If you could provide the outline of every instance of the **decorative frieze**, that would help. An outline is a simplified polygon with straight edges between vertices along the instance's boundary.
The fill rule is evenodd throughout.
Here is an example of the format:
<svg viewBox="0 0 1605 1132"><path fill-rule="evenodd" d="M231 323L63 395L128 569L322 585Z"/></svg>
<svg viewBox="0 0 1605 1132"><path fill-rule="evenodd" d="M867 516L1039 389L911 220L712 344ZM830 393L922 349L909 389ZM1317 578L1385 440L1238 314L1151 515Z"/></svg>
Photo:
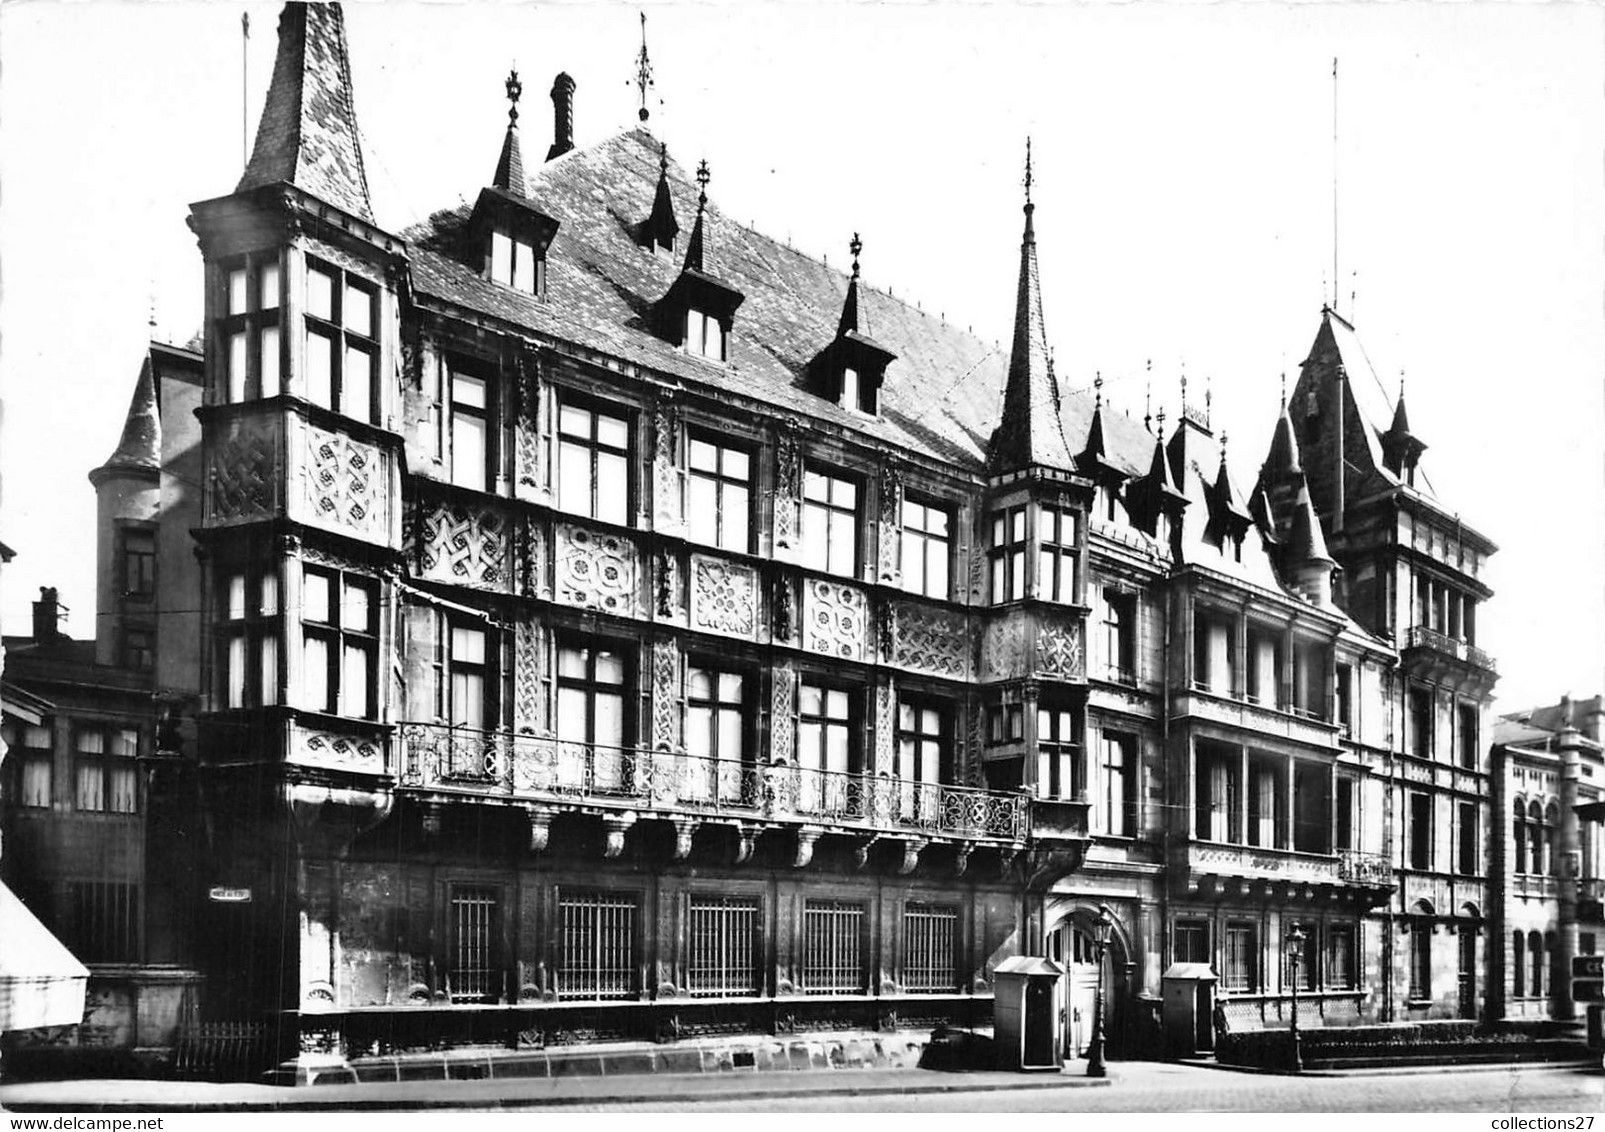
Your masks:
<svg viewBox="0 0 1605 1132"><path fill-rule="evenodd" d="M207 522L214 525L270 517L276 509L278 484L281 477L277 427L275 422L252 418L237 418L224 427L213 439L208 472L210 495Z"/></svg>
<svg viewBox="0 0 1605 1132"><path fill-rule="evenodd" d="M389 486L382 452L375 446L343 434L308 425L304 429L305 439L302 475L304 486L304 521L376 541L388 541L386 510Z"/></svg>
<svg viewBox="0 0 1605 1132"><path fill-rule="evenodd" d="M690 604L692 628L750 638L756 629L758 612L758 576L756 570L743 564L695 555L691 559L691 581Z"/></svg>
<svg viewBox="0 0 1605 1132"><path fill-rule="evenodd" d="M866 595L855 587L825 579L812 578L806 581L804 588L803 647L810 651L842 659L853 660L866 660L868 607Z"/></svg>
<svg viewBox="0 0 1605 1132"><path fill-rule="evenodd" d="M556 600L564 604L624 615L638 614L639 552L631 541L613 534L592 531L569 524L559 524L556 529Z"/></svg>
<svg viewBox="0 0 1605 1132"><path fill-rule="evenodd" d="M526 515L519 524L517 549L518 557L518 577L515 591L526 597L543 597L548 585L545 572L546 554L546 538L544 525L533 516Z"/></svg>
<svg viewBox="0 0 1605 1132"><path fill-rule="evenodd" d="M417 567L422 577L454 584L506 591L509 587L510 575L509 521L499 510L440 501L423 504L418 524Z"/></svg>
<svg viewBox="0 0 1605 1132"><path fill-rule="evenodd" d="M288 761L301 766L312 766L371 774L381 774L385 772L383 745L377 740L292 727L289 743Z"/></svg>
<svg viewBox="0 0 1605 1132"><path fill-rule="evenodd" d="M967 679L969 675L971 646L966 618L961 614L912 602L900 602L895 605L895 639L891 662L902 668L954 679Z"/></svg>

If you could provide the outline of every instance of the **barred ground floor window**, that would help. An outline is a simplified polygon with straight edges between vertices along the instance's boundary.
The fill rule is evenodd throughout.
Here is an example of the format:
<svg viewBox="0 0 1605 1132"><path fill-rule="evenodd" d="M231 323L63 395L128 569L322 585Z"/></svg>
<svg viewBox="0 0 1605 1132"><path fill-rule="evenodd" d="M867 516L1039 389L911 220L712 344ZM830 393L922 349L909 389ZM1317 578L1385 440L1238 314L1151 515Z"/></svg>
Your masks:
<svg viewBox="0 0 1605 1132"><path fill-rule="evenodd" d="M560 946L557 980L559 999L600 999L633 997L636 992L636 927L638 900L635 894L595 890L563 889L559 890Z"/></svg>
<svg viewBox="0 0 1605 1132"><path fill-rule="evenodd" d="M499 953L500 917L500 889L488 886L456 886L450 892L450 918L452 958L449 986L453 999L496 999L502 991Z"/></svg>
<svg viewBox="0 0 1605 1132"><path fill-rule="evenodd" d="M802 981L805 992L812 994L859 994L865 990L861 946L864 912L864 904L838 901L808 900L805 906L804 919Z"/></svg>
<svg viewBox="0 0 1605 1132"><path fill-rule="evenodd" d="M915 993L948 993L958 990L958 978L956 942L959 918L957 905L910 902L905 905L903 920L903 981L905 990Z"/></svg>
<svg viewBox="0 0 1605 1132"><path fill-rule="evenodd" d="M761 904L756 897L699 895L690 897L688 911L686 982L688 992L695 996L723 997L756 996L763 990L760 974L761 936Z"/></svg>
<svg viewBox="0 0 1605 1132"><path fill-rule="evenodd" d="M139 961L140 941L139 923L140 905L138 886L130 883L83 881L69 883L67 887L68 927L65 934L75 955L85 963L122 963Z"/></svg>

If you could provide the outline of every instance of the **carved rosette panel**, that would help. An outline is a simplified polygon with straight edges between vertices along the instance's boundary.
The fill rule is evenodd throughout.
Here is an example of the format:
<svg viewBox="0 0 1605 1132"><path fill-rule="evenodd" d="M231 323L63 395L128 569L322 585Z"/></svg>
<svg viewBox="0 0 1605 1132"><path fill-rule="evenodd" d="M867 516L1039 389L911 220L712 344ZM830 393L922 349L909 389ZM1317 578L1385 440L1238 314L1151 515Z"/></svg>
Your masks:
<svg viewBox="0 0 1605 1132"><path fill-rule="evenodd" d="M757 625L758 605L758 577L755 569L741 564L693 555L691 559L691 623L694 628L745 637L752 636Z"/></svg>
<svg viewBox="0 0 1605 1132"><path fill-rule="evenodd" d="M679 672L680 653L678 640L671 636L661 635L654 639L652 649L652 745L654 749L673 748L680 745L680 694L681 682Z"/></svg>
<svg viewBox="0 0 1605 1132"><path fill-rule="evenodd" d="M1025 675L1026 649L1026 626L1023 618L1016 614L993 622L986 627L982 641L980 660L982 680L1001 680Z"/></svg>
<svg viewBox="0 0 1605 1132"><path fill-rule="evenodd" d="M388 534L384 513L389 487L385 463L379 448L338 433L307 426L306 431L304 479L307 521L369 538L385 540Z"/></svg>
<svg viewBox="0 0 1605 1132"><path fill-rule="evenodd" d="M966 619L963 615L910 602L901 602L896 605L896 638L892 662L899 667L955 679L969 678L971 644Z"/></svg>
<svg viewBox="0 0 1605 1132"><path fill-rule="evenodd" d="M500 512L441 502L425 506L419 521L417 559L420 576L451 583L506 591L510 580L509 522Z"/></svg>
<svg viewBox="0 0 1605 1132"><path fill-rule="evenodd" d="M1044 677L1062 679L1076 679L1084 677L1085 672L1081 625L1074 623L1049 623L1039 626L1035 650L1035 667L1037 674Z"/></svg>
<svg viewBox="0 0 1605 1132"><path fill-rule="evenodd" d="M796 677L790 662L780 662L773 668L769 736L772 762L789 763L795 759L796 696Z"/></svg>
<svg viewBox="0 0 1605 1132"><path fill-rule="evenodd" d="M515 460L518 495L534 494L540 487L539 434L539 404L541 388L539 365L536 359L522 352L517 359Z"/></svg>
<svg viewBox="0 0 1605 1132"><path fill-rule="evenodd" d="M251 520L270 516L274 513L281 465L277 440L277 430L271 422L237 418L213 444L209 466L210 500L207 521L212 524Z"/></svg>
<svg viewBox="0 0 1605 1132"><path fill-rule="evenodd" d="M855 587L824 579L809 579L804 585L803 646L807 650L842 659L861 660L865 658L868 628L868 605L866 595Z"/></svg>
<svg viewBox="0 0 1605 1132"><path fill-rule="evenodd" d="M879 489L879 522L878 539L880 581L889 584L897 584L901 577L900 560L900 539L903 490L901 467L895 459L889 459L882 468Z"/></svg>
<svg viewBox="0 0 1605 1132"><path fill-rule="evenodd" d="M539 626L532 621L523 620L516 623L514 638L514 668L513 709L515 730L522 733L539 733L542 729L540 666L542 644Z"/></svg>
<svg viewBox="0 0 1605 1132"><path fill-rule="evenodd" d="M637 615L639 566L638 552L633 543L616 535L592 531L567 524L559 524L556 535L556 599L564 604L614 613Z"/></svg>
<svg viewBox="0 0 1605 1132"><path fill-rule="evenodd" d="M773 500L773 530L775 550L794 548L797 542L801 485L801 457L799 440L795 428L787 427L781 430L777 444L775 490Z"/></svg>
<svg viewBox="0 0 1605 1132"><path fill-rule="evenodd" d="M385 769L383 745L378 741L369 738L310 731L297 728L292 731L289 761L304 766L314 766L374 774L383 773Z"/></svg>
<svg viewBox="0 0 1605 1132"><path fill-rule="evenodd" d="M652 424L652 464L654 513L653 522L655 529L662 531L676 531L682 526L681 483L676 453L678 430L678 415L672 404L662 404L654 414Z"/></svg>

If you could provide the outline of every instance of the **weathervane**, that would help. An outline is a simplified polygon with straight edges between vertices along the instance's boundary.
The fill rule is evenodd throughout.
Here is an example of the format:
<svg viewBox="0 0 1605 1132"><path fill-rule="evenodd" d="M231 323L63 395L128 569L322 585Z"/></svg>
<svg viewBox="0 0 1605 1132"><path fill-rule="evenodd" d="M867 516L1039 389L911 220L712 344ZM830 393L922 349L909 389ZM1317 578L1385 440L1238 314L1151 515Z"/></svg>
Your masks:
<svg viewBox="0 0 1605 1132"><path fill-rule="evenodd" d="M519 115L517 105L521 97L523 87L515 67L511 69L509 75L505 81L506 96L510 103L509 114L510 126L516 126Z"/></svg>
<svg viewBox="0 0 1605 1132"><path fill-rule="evenodd" d="M647 107L647 89L655 86L652 67L648 52L646 36L646 16L643 10L640 14L642 39L640 51L638 56L635 82L638 88L640 104L638 112L639 120L644 123L648 120L650 112Z"/></svg>
<svg viewBox="0 0 1605 1132"><path fill-rule="evenodd" d="M1031 204L1031 189L1033 184L1032 157L1032 138L1028 135L1026 143L1026 154L1023 184L1025 192L1025 202L1028 209Z"/></svg>

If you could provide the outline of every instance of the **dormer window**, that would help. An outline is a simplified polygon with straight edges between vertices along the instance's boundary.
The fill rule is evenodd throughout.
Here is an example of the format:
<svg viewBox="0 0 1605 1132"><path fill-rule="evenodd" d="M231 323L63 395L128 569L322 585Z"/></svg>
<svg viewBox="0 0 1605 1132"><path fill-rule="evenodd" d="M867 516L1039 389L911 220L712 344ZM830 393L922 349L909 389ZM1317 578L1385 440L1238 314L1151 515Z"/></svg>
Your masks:
<svg viewBox="0 0 1605 1132"><path fill-rule="evenodd" d="M858 372L853 368L849 366L843 369L842 376L840 404L845 408L867 411L861 402L861 392Z"/></svg>
<svg viewBox="0 0 1605 1132"><path fill-rule="evenodd" d="M702 188L696 220L689 240L685 261L679 274L667 292L655 305L654 317L659 335L688 354L721 363L729 357L731 332L735 313L745 299L742 293L707 272L705 250L705 219L707 168L704 161L698 169L697 179Z"/></svg>
<svg viewBox="0 0 1605 1132"><path fill-rule="evenodd" d="M688 308L686 316L686 328L683 346L688 353L715 361L725 361L725 333L718 319L713 316L695 308Z"/></svg>
<svg viewBox="0 0 1605 1132"><path fill-rule="evenodd" d="M468 222L469 246L478 249L481 274L492 282L535 297L544 297L546 290L546 253L558 229L558 221L540 212L530 200L500 188L489 187L482 190Z"/></svg>
<svg viewBox="0 0 1605 1132"><path fill-rule="evenodd" d="M886 367L897 356L860 330L864 320L859 297L859 270L858 255L863 244L855 232L850 246L853 256L853 268L835 338L815 358L809 367L813 372L816 391L851 411L875 414L878 410L878 393Z"/></svg>
<svg viewBox="0 0 1605 1132"><path fill-rule="evenodd" d="M505 231L498 230L492 233L490 263L491 281L534 295L543 295L545 291L545 259L532 244Z"/></svg>

